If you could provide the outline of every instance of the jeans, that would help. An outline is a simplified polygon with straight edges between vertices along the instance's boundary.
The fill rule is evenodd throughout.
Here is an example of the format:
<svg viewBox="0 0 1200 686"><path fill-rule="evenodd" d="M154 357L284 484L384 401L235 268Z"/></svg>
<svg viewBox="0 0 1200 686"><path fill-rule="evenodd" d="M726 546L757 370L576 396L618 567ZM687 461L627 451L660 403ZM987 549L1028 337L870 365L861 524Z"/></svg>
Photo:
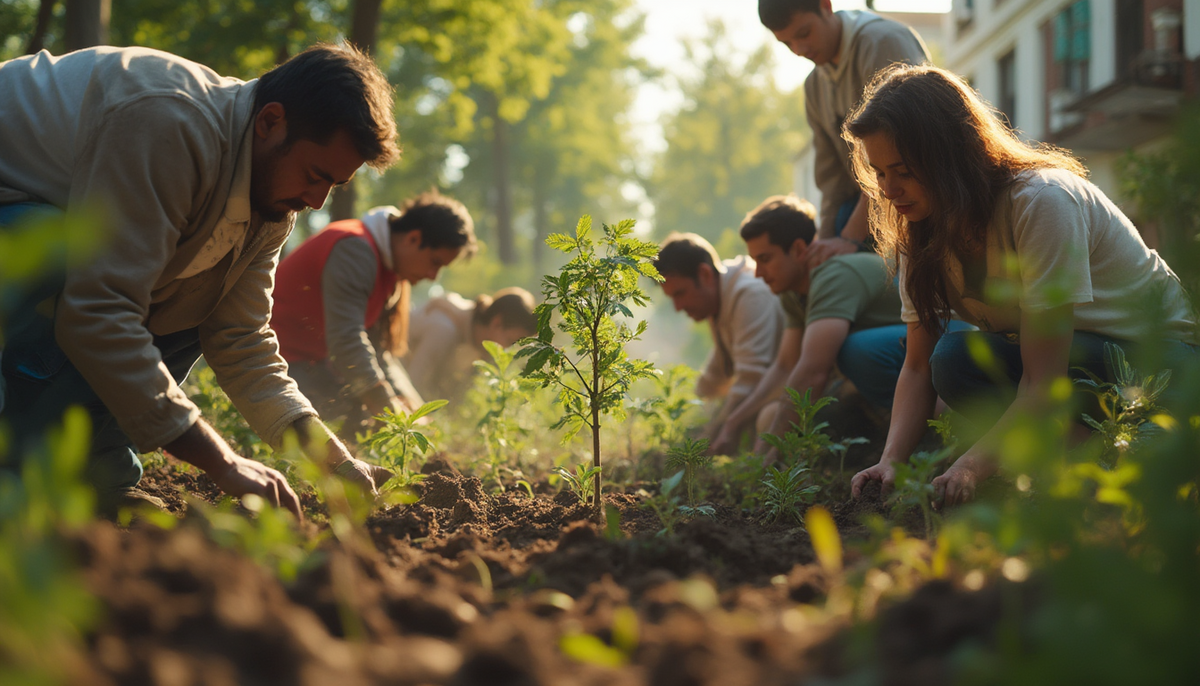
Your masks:
<svg viewBox="0 0 1200 686"><path fill-rule="evenodd" d="M971 331L944 334L938 342L930 359L933 385L938 394L950 408L974 422L990 425L997 421L1014 399L1023 371L1019 339L1016 334ZM1129 354L1135 347L1132 343L1089 332L1075 331L1069 356L1069 378L1087 378L1076 367L1086 369L1105 381L1111 382L1116 378L1106 359L1104 345L1110 343L1120 346ZM1165 344L1164 356L1169 367L1176 368L1196 354L1196 346L1171 340ZM970 336L985 343L995 363L988 368L980 365L969 349ZM1095 417L1094 401L1087 394L1077 394L1088 412ZM1145 373L1158 370L1140 370Z"/></svg>
<svg viewBox="0 0 1200 686"><path fill-rule="evenodd" d="M118 426L115 418L57 344L54 331L54 307L64 284L65 272L61 264L51 264L36 281L21 285L7 301L3 313L3 347L0 351L0 422L6 424L12 436L11 448L3 463L4 468L19 469L20 461L44 454L46 432L61 422L64 411L71 405L82 406L89 413L92 423L92 437L85 477L96 489L99 504L102 508L122 491L136 485L142 477L142 467L132 442ZM182 382L201 354L198 331L191 329L154 338L154 345L159 349L166 366L177 382ZM18 206L0 207L0 231L8 230L31 213L45 214L58 211L47 206L24 203Z"/></svg>
<svg viewBox="0 0 1200 686"><path fill-rule="evenodd" d="M839 351L837 363L840 370L855 386L865 399L882 408L891 408L897 382L906 354L907 325L901 324L867 329L850 334ZM946 332L960 332L973 329L971 325L961 321L951 320L946 323Z"/></svg>

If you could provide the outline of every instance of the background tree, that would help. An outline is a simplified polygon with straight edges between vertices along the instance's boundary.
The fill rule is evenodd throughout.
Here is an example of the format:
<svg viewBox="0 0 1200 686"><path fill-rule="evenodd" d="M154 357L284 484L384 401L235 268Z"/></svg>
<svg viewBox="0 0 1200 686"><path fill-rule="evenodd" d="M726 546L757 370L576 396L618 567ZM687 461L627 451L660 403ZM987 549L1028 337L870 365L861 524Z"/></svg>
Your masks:
<svg viewBox="0 0 1200 686"><path fill-rule="evenodd" d="M684 102L678 111L668 116L664 126L665 151L658 159L647 190L655 205L655 233L662 237L672 231L694 231L717 243L725 229L736 228L746 213L768 195L789 192L792 186L792 163L808 134L801 87L790 93L781 91L774 81L770 48L766 45L744 58L729 40L722 22L710 22L707 37L698 43L685 41L687 60L696 67L696 76L679 79Z"/></svg>

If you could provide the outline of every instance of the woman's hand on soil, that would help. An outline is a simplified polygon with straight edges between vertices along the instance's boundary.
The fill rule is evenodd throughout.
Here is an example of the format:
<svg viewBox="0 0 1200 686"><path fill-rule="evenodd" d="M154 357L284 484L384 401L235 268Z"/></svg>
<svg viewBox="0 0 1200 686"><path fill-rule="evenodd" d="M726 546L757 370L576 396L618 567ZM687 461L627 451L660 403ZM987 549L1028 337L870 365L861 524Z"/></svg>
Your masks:
<svg viewBox="0 0 1200 686"><path fill-rule="evenodd" d="M862 490L869 481L877 481L881 482L881 496L887 496L892 490L895 479L895 468L893 462L881 460L878 464L859 472L851 480L851 496L856 499L860 497Z"/></svg>
<svg viewBox="0 0 1200 686"><path fill-rule="evenodd" d="M227 458L229 462L226 470L216 470L208 475L223 492L236 497L252 494L260 496L273 506L286 508L300 520L304 519L299 500L297 496L281 473L260 463L231 453Z"/></svg>
<svg viewBox="0 0 1200 686"><path fill-rule="evenodd" d="M383 467L365 462L352 457L349 457L334 467L333 472L355 485L374 496L378 496L378 489L394 476L393 472Z"/></svg>
<svg viewBox="0 0 1200 686"><path fill-rule="evenodd" d="M996 470L995 463L983 456L965 454L956 461L945 473L933 479L934 493L933 505L936 509L965 503L974 499L977 484L992 475Z"/></svg>

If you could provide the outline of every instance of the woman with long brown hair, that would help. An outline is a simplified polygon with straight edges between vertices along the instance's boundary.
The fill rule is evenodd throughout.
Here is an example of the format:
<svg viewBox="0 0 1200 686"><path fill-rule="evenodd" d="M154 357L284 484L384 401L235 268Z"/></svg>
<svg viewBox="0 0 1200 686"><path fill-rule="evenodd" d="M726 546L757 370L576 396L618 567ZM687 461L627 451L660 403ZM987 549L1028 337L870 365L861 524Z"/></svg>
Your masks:
<svg viewBox="0 0 1200 686"><path fill-rule="evenodd" d="M868 481L881 481L885 492L891 487L897 462L906 461L925 429L939 395L954 410L991 429L934 482L937 498L947 505L971 500L977 483L996 472L997 464L989 450L1017 414L1039 410L1052 384L1079 366L1107 379L1105 342L1128 349L1155 335L1168 361L1180 361L1195 353L1195 316L1180 282L1162 258L1145 244L1133 224L1087 177L1085 167L1060 148L1023 143L959 76L937 68L897 66L878 76L844 126L858 180L871 201L871 225L881 252L897 255L903 307L902 316L908 327L906 359L897 386L889 436L879 463L855 475L851 489L856 498ZM979 327L979 332L942 333L942 323L951 313ZM993 412L981 408L981 401L996 403Z"/></svg>

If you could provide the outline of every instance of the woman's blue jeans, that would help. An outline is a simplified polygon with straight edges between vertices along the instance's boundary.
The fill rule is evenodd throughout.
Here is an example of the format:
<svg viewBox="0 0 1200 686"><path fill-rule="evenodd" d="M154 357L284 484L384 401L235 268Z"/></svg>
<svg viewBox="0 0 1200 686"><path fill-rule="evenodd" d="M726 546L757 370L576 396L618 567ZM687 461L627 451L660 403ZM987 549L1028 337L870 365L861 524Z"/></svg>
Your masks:
<svg viewBox="0 0 1200 686"><path fill-rule="evenodd" d="M907 325L902 324L868 329L849 334L839 351L837 363L839 369L855 386L865 399L880 408L891 408L896 386L906 353ZM948 332L957 332L975 328L962 321L952 320L945 323Z"/></svg>
<svg viewBox="0 0 1200 686"><path fill-rule="evenodd" d="M66 280L63 264L50 263L35 280L19 284L0 284L4 296L0 313L0 346L0 425L6 425L11 439L8 455L0 457L5 468L19 469L21 461L45 454L47 432L61 422L65 410L74 404L88 410L92 423L92 442L84 477L96 488L99 503L102 508L122 491L138 484L143 469L129 437L118 427L115 418L57 344L54 331L54 306ZM154 338L171 375L181 383L201 354L197 330L193 329ZM31 216L49 217L60 212L47 205L24 203L0 207L0 232L13 230Z"/></svg>
<svg viewBox="0 0 1200 686"><path fill-rule="evenodd" d="M937 343L930 360L934 389L950 408L981 425L995 423L1014 399L1023 371L1019 339L1016 334L968 331L947 333ZM1135 347L1131 342L1083 331L1075 331L1069 357L1069 378L1087 378L1077 367L1088 370L1103 380L1113 382L1115 376L1107 361L1104 347L1105 343L1118 344L1128 355ZM1169 367L1176 368L1195 356L1195 346L1172 340L1164 345L1163 355ZM982 366L968 348L971 337L981 341L989 352L993 364ZM1086 408L1094 404L1089 397L1077 394ZM1159 370L1141 370L1143 374Z"/></svg>

